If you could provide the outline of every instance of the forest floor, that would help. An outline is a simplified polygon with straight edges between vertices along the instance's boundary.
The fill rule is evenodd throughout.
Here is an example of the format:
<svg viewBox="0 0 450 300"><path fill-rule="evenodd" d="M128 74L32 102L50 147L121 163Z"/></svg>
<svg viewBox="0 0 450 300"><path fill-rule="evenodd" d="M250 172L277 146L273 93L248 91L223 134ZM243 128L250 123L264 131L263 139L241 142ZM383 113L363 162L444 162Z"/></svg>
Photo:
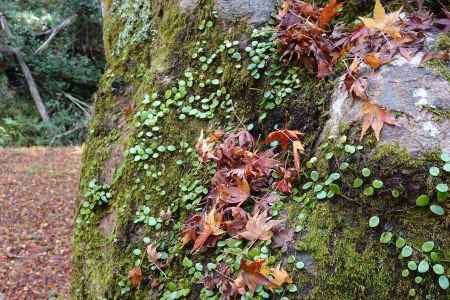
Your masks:
<svg viewBox="0 0 450 300"><path fill-rule="evenodd" d="M0 300L30 299L68 299L70 266L70 249L72 236L73 222L79 177L81 151L79 147L53 148L34 147L30 148L0 149Z"/></svg>

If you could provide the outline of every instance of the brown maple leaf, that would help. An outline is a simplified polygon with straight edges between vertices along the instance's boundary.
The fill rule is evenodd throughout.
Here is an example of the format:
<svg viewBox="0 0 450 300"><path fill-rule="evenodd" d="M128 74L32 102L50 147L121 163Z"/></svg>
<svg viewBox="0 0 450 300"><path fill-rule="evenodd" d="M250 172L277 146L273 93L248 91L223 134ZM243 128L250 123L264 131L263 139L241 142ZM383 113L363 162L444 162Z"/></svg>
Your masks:
<svg viewBox="0 0 450 300"><path fill-rule="evenodd" d="M142 272L140 267L136 266L137 267L133 267L129 272L128 276L131 282L133 287L135 288L139 286L142 280Z"/></svg>
<svg viewBox="0 0 450 300"><path fill-rule="evenodd" d="M261 272L266 260L258 260L254 262L250 261L247 261L243 259L240 265L240 272L237 278L234 282L238 290L239 294L245 294L247 287L249 291L254 292L256 289L257 285L261 285L269 287L274 287L272 281L267 278Z"/></svg>
<svg viewBox="0 0 450 300"><path fill-rule="evenodd" d="M198 251L205 243L210 236L217 236L221 235L226 232L221 228L223 221L223 213L217 212L214 207L210 212L205 215L203 219L203 226L202 230L199 234L195 241L193 248L193 252Z"/></svg>
<svg viewBox="0 0 450 300"><path fill-rule="evenodd" d="M257 212L249 218L245 227L245 231L242 232L238 235L241 237L251 241L260 240L270 240L273 234L272 229L283 222L280 220L271 220L271 217L267 217L267 211L260 211L262 212Z"/></svg>
<svg viewBox="0 0 450 300"><path fill-rule="evenodd" d="M363 123L360 138L361 142L367 131L371 126L372 129L378 142L380 138L380 133L382 129L384 124L397 125L393 117L389 111L385 108L380 106L374 102L370 101L365 101L363 105L362 119Z"/></svg>
<svg viewBox="0 0 450 300"><path fill-rule="evenodd" d="M342 7L343 7L343 3L339 3L338 4L336 0L330 0L330 1L323 9L320 14L319 19L319 27L323 28L329 24L333 18L340 14L336 11Z"/></svg>
<svg viewBox="0 0 450 300"><path fill-rule="evenodd" d="M191 241L195 241L197 238L197 229L200 224L202 220L202 218L200 214L194 214L196 215L192 215L184 225L181 234L182 236L181 241L183 245L183 246L187 244Z"/></svg>

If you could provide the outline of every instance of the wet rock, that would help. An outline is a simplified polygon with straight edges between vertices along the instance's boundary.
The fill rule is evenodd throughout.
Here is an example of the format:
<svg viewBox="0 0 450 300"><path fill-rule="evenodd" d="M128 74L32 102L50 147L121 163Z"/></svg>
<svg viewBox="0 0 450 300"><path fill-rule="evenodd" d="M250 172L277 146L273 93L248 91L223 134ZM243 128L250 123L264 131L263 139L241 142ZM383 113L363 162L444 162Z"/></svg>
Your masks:
<svg viewBox="0 0 450 300"><path fill-rule="evenodd" d="M250 24L255 25L259 25L268 21L271 15L274 10L275 6L274 0L245 0L247 1L239 0L217 0L216 5L217 10L219 13L220 17L226 21L233 21L239 19L247 19Z"/></svg>
<svg viewBox="0 0 450 300"><path fill-rule="evenodd" d="M381 67L378 71L366 73L369 83L369 98L375 101L397 115L397 126L385 125L382 131L379 144L397 144L413 155L417 155L429 150L440 149L450 152L450 120L446 117L439 117L439 112L444 113L450 111L450 85L447 80L420 65L423 54L419 53L409 61L399 56L389 64ZM360 121L363 101L354 101L342 87L342 81L336 89L333 96L330 114L330 118L325 127L324 133L333 136L338 136L340 124L348 124Z"/></svg>

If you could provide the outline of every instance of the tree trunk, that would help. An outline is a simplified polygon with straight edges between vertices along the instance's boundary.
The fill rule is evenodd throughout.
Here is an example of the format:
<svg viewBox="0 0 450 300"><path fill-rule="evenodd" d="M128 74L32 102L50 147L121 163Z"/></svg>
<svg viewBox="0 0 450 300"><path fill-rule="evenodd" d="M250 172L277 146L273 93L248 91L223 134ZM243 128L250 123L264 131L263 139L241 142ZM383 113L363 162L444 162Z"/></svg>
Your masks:
<svg viewBox="0 0 450 300"><path fill-rule="evenodd" d="M78 299L217 299L207 297L198 273L207 274L207 263L217 261L218 246L193 255L189 246L182 247L180 240L182 225L195 209L210 185L211 170L199 162L194 152L199 133L220 128L232 131L248 127L255 138L263 139L275 128L287 127L304 133L302 140L306 148L302 164L314 156L318 156L317 171L324 176L336 168L328 153L339 159L347 157L337 141L318 148L319 140L328 117L334 84L331 79L319 80L299 66L286 66L276 61L277 51L272 49L272 35L252 32L254 26L260 27L270 19L274 6L271 0L234 1L224 0L108 0L102 2L104 15L104 37L108 67L100 83L88 139L84 148L80 202L74 237L72 285L72 298ZM433 240L444 266L450 255L449 219L414 208L415 197L434 185L427 179L429 164L440 162L436 151L414 158L399 146L389 145L375 148L372 137L350 162L350 169L358 173L366 166L372 170L372 179L381 178L385 186L371 199L361 190L351 189L355 174L342 177L342 195L329 200L317 200L314 194L301 190L306 180L303 176L295 184L294 197L286 195L279 214L286 216L288 225L295 233L285 252L269 247L272 265L280 263L292 277L293 283L279 293L266 290L274 300L285 296L289 299L405 299L415 291L417 298L448 299L448 293L437 285L437 277L430 272L423 275L424 283L414 284L415 270L405 279L401 273L409 260L430 259L419 250L423 242ZM168 255L161 272L146 259L145 246L149 242ZM399 259L395 242L401 235L415 249L411 258ZM346 126L347 144L356 143L357 129ZM385 230L395 234L390 244L379 243L380 236ZM134 266L140 266L142 276L135 287L130 277L141 277L129 273ZM244 258L250 259L264 246L258 241ZM369 217L378 215L382 223L374 228L369 228ZM233 265L241 254L224 255L226 262ZM270 92L281 94L276 100L263 102ZM247 48L259 49L253 57ZM391 196L393 189L401 194L398 198ZM164 221L169 208L171 221ZM229 276L236 278L238 269ZM189 267L192 260L197 269Z"/></svg>

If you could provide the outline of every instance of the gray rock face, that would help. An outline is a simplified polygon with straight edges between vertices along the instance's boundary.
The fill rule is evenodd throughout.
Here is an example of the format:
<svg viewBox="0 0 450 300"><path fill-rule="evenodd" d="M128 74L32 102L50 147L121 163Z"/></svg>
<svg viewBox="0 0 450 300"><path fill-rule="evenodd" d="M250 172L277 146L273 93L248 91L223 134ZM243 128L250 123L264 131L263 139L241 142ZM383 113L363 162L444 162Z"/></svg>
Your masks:
<svg viewBox="0 0 450 300"><path fill-rule="evenodd" d="M271 15L274 10L275 6L274 0L216 0L216 6L217 10L222 19L226 21L232 21L238 19L247 19L250 24L255 25L259 25L269 20Z"/></svg>
<svg viewBox="0 0 450 300"><path fill-rule="evenodd" d="M193 12L198 5L199 1L200 0L180 0L179 4L181 9L184 13L189 13Z"/></svg>
<svg viewBox="0 0 450 300"><path fill-rule="evenodd" d="M450 111L450 83L443 78L424 68L419 66L423 54L419 54L408 62L402 57L397 57L393 62L380 68L377 72L367 72L369 83L369 97L392 112L396 112L400 115L396 120L397 126L384 125L379 143L397 144L415 156L428 150L441 149L450 152L450 120L446 118L438 118L436 112ZM337 135L340 124L359 122L362 110L362 101L354 101L342 87L342 82L336 89L332 101L330 116L324 131L333 136Z"/></svg>

